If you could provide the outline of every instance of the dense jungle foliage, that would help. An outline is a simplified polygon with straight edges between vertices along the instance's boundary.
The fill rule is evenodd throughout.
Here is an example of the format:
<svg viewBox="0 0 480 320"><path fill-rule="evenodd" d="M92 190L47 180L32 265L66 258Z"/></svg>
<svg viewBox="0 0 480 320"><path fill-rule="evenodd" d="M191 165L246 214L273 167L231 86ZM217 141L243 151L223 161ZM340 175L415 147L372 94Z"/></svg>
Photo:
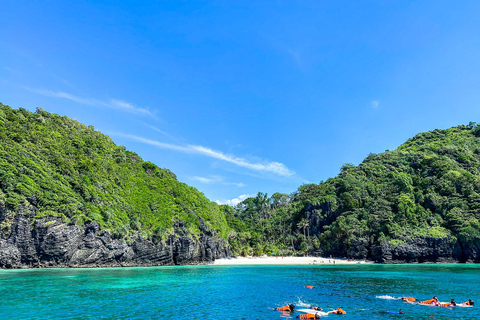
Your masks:
<svg viewBox="0 0 480 320"><path fill-rule="evenodd" d="M183 221L187 229L196 235L199 231L199 218L226 239L228 231L224 214L217 204L209 201L204 195L194 188L178 182L175 175L167 169L162 169L150 162L144 161L136 154L114 144L110 138L88 126L63 116L48 113L38 108L36 114L23 109L15 110L5 105L0 104L0 203L5 204L8 213L12 216L24 200L36 206L36 218L47 216L58 216L69 222L81 225L89 221L95 221L118 238L130 239L138 235L158 241L173 232L172 224L178 221ZM9 228L8 219L0 227L0 229Z"/></svg>
<svg viewBox="0 0 480 320"><path fill-rule="evenodd" d="M229 235L229 242L234 252L243 255L258 255L266 253L289 254L315 252L348 256L348 249L362 241L369 247L387 242L394 247L411 237L426 236L436 238L451 236L451 241L470 242L480 240L480 128L475 122L444 130L437 130L419 134L402 145L396 150L378 154L370 154L358 167L348 164L343 166L339 175L319 184L309 184L299 187L297 192L289 195L276 193L270 197L262 193L243 201L234 208L224 206L229 226L233 228Z"/></svg>
<svg viewBox="0 0 480 320"><path fill-rule="evenodd" d="M342 167L339 175L324 182L300 186L293 194L276 193L269 197L261 192L233 207L212 203L197 190L178 181L173 173L141 159L138 155L114 144L110 138L76 121L37 109L36 114L23 109L15 110L0 103L0 203L4 204L11 217L25 200L37 208L35 217L56 216L78 225L94 220L116 237L128 240L140 235L158 242L172 233L174 223L182 221L193 234L199 234L199 218L228 241L233 252L240 255L259 255L273 252L286 255L312 253L348 256L348 249L359 244L370 246L387 243L394 247L409 238L421 236L437 238L449 237L462 243L480 242L480 126L474 123L457 127L418 134L394 151L370 155L358 166L347 164ZM7 230L12 219L6 219L0 226L0 232Z"/></svg>

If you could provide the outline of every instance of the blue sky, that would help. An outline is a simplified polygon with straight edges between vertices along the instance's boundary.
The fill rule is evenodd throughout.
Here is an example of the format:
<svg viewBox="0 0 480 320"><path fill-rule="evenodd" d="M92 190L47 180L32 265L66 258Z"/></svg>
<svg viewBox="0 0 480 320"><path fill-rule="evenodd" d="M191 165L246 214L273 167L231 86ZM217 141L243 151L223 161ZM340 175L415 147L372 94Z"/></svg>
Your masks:
<svg viewBox="0 0 480 320"><path fill-rule="evenodd" d="M22 107L33 111L37 107L72 118L89 125L112 137L115 142L139 154L142 158L175 172L180 180L199 189L212 201L230 203L261 191L270 195L276 192L291 193L304 183L315 183L336 176L344 163L358 164L369 154L392 150L417 133L480 120L480 1L217 1L16 1L2 0L0 4L2 23L0 27L0 101L15 108Z"/></svg>

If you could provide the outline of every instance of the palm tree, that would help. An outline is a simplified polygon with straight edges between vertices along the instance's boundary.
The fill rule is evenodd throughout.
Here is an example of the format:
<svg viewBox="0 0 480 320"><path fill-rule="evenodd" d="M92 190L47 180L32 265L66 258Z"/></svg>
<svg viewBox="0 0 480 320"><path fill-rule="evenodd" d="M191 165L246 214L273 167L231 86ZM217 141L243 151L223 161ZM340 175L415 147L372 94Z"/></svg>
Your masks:
<svg viewBox="0 0 480 320"><path fill-rule="evenodd" d="M306 235L305 230L309 225L309 223L308 219L304 218L303 217L297 225L297 228L302 229L303 229L303 232L306 239Z"/></svg>

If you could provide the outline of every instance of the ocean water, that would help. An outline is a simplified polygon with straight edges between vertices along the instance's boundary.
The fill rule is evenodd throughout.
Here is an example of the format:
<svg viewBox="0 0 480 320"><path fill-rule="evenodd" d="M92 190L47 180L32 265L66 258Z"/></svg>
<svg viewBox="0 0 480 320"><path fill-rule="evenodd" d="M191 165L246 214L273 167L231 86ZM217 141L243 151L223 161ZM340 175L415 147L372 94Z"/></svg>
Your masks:
<svg viewBox="0 0 480 320"><path fill-rule="evenodd" d="M331 314L325 318L343 319L480 319L480 265L373 265L321 266L213 266L198 266L134 268L0 270L0 319L294 319L298 312L290 314L274 311L275 307L293 303L298 309L314 305L320 306L325 310L341 307L348 313L343 316ZM402 296L412 296L422 299L430 299L434 294L443 302L455 298L458 303L473 299L479 305L469 308L447 308L412 305L397 299ZM383 311L398 311L402 307L404 315L387 314ZM306 289L305 285L314 285L315 289Z"/></svg>

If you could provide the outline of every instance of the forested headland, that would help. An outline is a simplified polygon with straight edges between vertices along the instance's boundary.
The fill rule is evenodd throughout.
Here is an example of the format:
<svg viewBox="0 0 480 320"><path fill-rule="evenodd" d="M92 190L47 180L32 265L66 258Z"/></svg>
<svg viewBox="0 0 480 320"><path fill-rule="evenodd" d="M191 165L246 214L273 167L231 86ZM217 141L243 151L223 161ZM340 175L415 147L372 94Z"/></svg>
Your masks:
<svg viewBox="0 0 480 320"><path fill-rule="evenodd" d="M212 202L196 189L178 181L174 173L142 159L137 154L114 144L109 137L77 121L39 109L34 113L21 108L17 110L0 104L0 267L151 265L200 263L231 255L258 255L269 254L330 256L375 260L381 262L480 262L480 126L475 123L418 134L393 151L369 155L360 165L343 164L338 176L319 183L302 185L292 194L276 193L270 196L261 192L233 207Z"/></svg>
<svg viewBox="0 0 480 320"><path fill-rule="evenodd" d="M228 229L224 214L216 203L209 201L199 190L178 181L174 173L167 169L162 169L120 146L115 145L109 137L87 126L67 117L49 113L39 108L33 113L21 108L17 110L0 104L0 265L41 265L46 258L48 265L67 264L82 265L95 264L106 265L122 263L143 264L172 264L176 259L197 261L212 260L218 255L225 256L224 252L215 252L228 235ZM90 234L93 242L85 244L84 238ZM189 240L204 243L200 246L192 246ZM107 238L98 240L103 231L107 233ZM116 240L128 244L127 249ZM176 242L178 255L174 254ZM132 257L136 257L138 261L131 262Z"/></svg>
<svg viewBox="0 0 480 320"><path fill-rule="evenodd" d="M331 255L350 258L370 258L381 261L480 261L480 127L474 122L444 130L436 130L419 134L407 141L397 149L379 154L371 154L358 166L344 164L338 176L321 183L301 185L293 194L276 193L268 197L264 192L243 201L234 208L224 207L230 228L229 242L233 252L243 255L259 255L265 253Z"/></svg>

